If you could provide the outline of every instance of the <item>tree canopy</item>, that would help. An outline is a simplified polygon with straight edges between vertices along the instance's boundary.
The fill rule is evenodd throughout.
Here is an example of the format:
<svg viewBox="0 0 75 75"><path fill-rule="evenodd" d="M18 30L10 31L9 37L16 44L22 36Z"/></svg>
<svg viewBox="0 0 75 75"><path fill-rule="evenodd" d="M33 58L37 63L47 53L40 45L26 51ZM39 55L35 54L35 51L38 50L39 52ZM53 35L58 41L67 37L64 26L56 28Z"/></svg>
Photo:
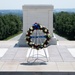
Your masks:
<svg viewBox="0 0 75 75"><path fill-rule="evenodd" d="M16 15L8 14L6 15L0 15L0 40L2 40L12 35L17 33L18 32L22 29L22 22L20 17Z"/></svg>
<svg viewBox="0 0 75 75"><path fill-rule="evenodd" d="M61 35L66 37L67 38L71 40L75 40L75 13L61 12L57 13L54 13L54 17L53 15L54 19L53 22L54 20L54 24L55 32L56 32Z"/></svg>

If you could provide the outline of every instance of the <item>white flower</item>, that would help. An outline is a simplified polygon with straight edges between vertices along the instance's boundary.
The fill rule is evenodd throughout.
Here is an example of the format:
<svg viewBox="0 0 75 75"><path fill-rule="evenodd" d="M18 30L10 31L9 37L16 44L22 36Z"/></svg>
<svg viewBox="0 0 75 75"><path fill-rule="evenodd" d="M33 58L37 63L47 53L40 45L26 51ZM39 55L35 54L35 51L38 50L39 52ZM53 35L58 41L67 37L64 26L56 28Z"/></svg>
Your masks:
<svg viewBox="0 0 75 75"><path fill-rule="evenodd" d="M43 46L46 47L46 44Z"/></svg>
<svg viewBox="0 0 75 75"><path fill-rule="evenodd" d="M27 32L26 35L28 34Z"/></svg>
<svg viewBox="0 0 75 75"><path fill-rule="evenodd" d="M25 42L28 43L28 41Z"/></svg>
<svg viewBox="0 0 75 75"><path fill-rule="evenodd" d="M50 38L50 34L48 34L49 39Z"/></svg>
<svg viewBox="0 0 75 75"><path fill-rule="evenodd" d="M42 25L40 25L40 28L42 28Z"/></svg>
<svg viewBox="0 0 75 75"><path fill-rule="evenodd" d="M47 29L45 29L45 32L47 32Z"/></svg>
<svg viewBox="0 0 75 75"><path fill-rule="evenodd" d="M31 41L30 44L33 44Z"/></svg>
<svg viewBox="0 0 75 75"><path fill-rule="evenodd" d="M48 36L46 35L48 34L44 33L45 36Z"/></svg>
<svg viewBox="0 0 75 75"><path fill-rule="evenodd" d="M29 32L32 33L32 31Z"/></svg>
<svg viewBox="0 0 75 75"><path fill-rule="evenodd" d="M29 28L32 30L33 30L33 27Z"/></svg>
<svg viewBox="0 0 75 75"><path fill-rule="evenodd" d="M34 42L33 43L34 45Z"/></svg>

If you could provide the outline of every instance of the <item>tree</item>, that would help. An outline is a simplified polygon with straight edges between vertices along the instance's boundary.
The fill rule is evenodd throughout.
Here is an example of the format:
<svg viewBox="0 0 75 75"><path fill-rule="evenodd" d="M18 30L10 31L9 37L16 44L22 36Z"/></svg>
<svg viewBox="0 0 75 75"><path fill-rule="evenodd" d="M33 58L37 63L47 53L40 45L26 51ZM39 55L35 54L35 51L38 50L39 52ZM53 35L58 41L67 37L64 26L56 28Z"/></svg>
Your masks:
<svg viewBox="0 0 75 75"><path fill-rule="evenodd" d="M22 22L20 17L16 15L9 14L7 15L0 15L0 40L2 40L18 32L22 29Z"/></svg>
<svg viewBox="0 0 75 75"><path fill-rule="evenodd" d="M68 39L75 40L75 13L61 12L59 13L55 13L54 16L54 27L56 32L60 35L67 37Z"/></svg>

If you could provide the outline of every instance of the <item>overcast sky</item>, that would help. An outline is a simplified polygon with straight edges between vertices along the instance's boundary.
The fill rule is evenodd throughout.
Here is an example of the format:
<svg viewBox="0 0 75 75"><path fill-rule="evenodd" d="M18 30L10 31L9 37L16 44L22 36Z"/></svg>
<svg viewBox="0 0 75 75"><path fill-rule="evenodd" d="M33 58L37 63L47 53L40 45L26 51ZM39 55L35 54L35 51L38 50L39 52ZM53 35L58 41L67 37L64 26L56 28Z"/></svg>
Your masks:
<svg viewBox="0 0 75 75"><path fill-rule="evenodd" d="M54 5L55 10L57 8L66 8L64 9L69 8L75 8L75 0L0 0L0 9L22 9L22 5L27 4L49 4Z"/></svg>

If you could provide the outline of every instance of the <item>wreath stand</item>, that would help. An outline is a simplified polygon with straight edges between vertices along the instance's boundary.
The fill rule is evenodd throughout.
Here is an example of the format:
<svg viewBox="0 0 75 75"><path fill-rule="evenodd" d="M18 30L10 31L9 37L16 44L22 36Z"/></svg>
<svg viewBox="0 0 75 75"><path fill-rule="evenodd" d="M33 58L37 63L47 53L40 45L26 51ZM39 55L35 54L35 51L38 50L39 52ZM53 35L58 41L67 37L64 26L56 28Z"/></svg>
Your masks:
<svg viewBox="0 0 75 75"><path fill-rule="evenodd" d="M30 50L27 60L28 63L39 63L39 61L43 62L41 63L48 62L48 59L47 54L45 50L46 49L48 48L42 48L42 49L44 53L44 55L40 54L39 55L39 50L35 49L36 50L36 54L34 53L34 49L32 48L30 48ZM36 37L34 38L36 43L38 43L38 41ZM37 36L37 29L36 31L36 35L34 36ZM41 44L41 39L39 40L40 42ZM46 58L44 59L40 59L42 58ZM40 34L39 35L40 37ZM32 54L32 55L31 56L31 54ZM40 57L41 55L41 58Z"/></svg>

